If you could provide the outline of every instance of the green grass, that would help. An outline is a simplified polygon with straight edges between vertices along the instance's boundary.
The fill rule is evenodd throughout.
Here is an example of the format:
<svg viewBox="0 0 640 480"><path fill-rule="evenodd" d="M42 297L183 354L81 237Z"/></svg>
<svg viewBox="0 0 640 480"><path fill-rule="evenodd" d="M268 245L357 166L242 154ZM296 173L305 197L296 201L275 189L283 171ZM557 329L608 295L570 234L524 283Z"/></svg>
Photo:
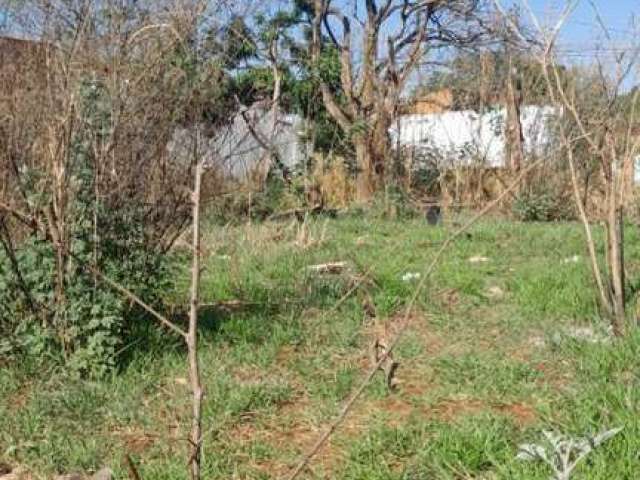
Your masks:
<svg viewBox="0 0 640 480"><path fill-rule="evenodd" d="M397 348L399 389L388 393L381 375L376 378L329 446L322 451L304 477L378 480L459 479L547 479L550 473L543 466L516 461L517 444L539 440L545 428L579 436L622 425L625 431L595 451L576 473L575 479L636 479L640 471L640 333L611 343L592 343L568 338L565 332L574 327L600 328L580 227L576 224L523 224L489 219L471 228L470 235L453 244L419 296L413 326ZM318 240L325 229L325 241L304 246L296 245L298 226L287 223L208 228L203 244L207 250L202 301L241 300L242 307L228 310L207 308L202 311L200 352L205 389L203 478L278 479L312 443L365 373L372 332L398 329L399 315L417 285L400 279L404 273L422 271L453 227L429 228L421 220L393 221L351 216L335 220L311 222L311 240ZM123 455L130 452L146 479L184 479L190 406L183 346L151 325L140 325L139 339L124 351L122 370L100 381L72 380L59 369L37 371L25 364L0 369L0 461L25 465L38 475L94 470L108 464L125 478ZM640 273L640 243L633 227L626 234L628 271L634 281ZM330 261L348 261L350 273L331 276L310 275L305 266ZM360 289L333 308L365 270L371 272ZM173 299L185 299L188 279L186 264ZM376 319L365 316L363 303L375 306ZM487 256L487 262L469 263L472 256ZM491 288L499 287L502 295L490 295ZM579 254L577 263L566 260Z"/></svg>

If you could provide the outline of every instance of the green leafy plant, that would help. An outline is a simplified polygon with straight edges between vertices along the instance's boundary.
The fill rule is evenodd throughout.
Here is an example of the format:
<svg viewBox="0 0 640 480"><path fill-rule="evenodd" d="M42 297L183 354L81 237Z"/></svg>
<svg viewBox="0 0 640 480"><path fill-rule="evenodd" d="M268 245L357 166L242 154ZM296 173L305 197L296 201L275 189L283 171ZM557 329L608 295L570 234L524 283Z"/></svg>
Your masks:
<svg viewBox="0 0 640 480"><path fill-rule="evenodd" d="M152 304L169 285L168 260L153 244L144 227L145 213L144 206L134 200L116 209L104 198L94 193L96 160L90 147L90 135L103 135L109 122L108 98L97 84L88 82L80 89L83 110L81 116L84 122L75 132L70 151L72 155L67 216L69 236L66 246L68 257L64 272L64 293L56 295L56 252L51 242L36 231L16 245L11 253L5 248L0 255L0 329L0 353L20 355L37 363L56 359L82 374L100 375L115 367L117 352L123 342L128 322L137 317L131 305L92 274L87 265L98 269ZM34 182L26 182L25 187L36 191L38 171L28 176ZM35 194L27 196L35 204L46 205L48 199Z"/></svg>
<svg viewBox="0 0 640 480"><path fill-rule="evenodd" d="M564 220L571 219L574 215L570 203L563 196L548 189L541 188L524 191L519 193L512 205L512 211L517 220L528 222L538 222Z"/></svg>

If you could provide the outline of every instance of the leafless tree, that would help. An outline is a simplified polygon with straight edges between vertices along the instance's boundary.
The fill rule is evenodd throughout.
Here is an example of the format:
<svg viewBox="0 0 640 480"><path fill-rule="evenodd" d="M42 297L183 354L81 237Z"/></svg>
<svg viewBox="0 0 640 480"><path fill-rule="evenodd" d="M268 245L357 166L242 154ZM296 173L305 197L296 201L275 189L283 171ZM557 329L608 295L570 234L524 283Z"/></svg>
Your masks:
<svg viewBox="0 0 640 480"><path fill-rule="evenodd" d="M605 315L610 318L613 331L616 335L623 335L626 326L625 297L626 287L624 257L624 212L633 198L631 189L633 180L634 160L640 152L640 141L636 133L640 124L637 117L638 91L629 94L624 91L624 85L636 71L638 66L639 47L633 47L614 58L612 64L606 65L596 56L594 57L598 80L594 89L590 89L587 98L563 81L555 53L556 40L563 26L578 4L578 0L569 0L556 25L549 30L543 27L526 0L522 1L538 34L538 57L542 67L551 102L566 116L558 125L559 137L566 155L576 207L583 226L594 282L597 288L599 303ZM593 232L592 220L587 211L587 196L581 192L575 145L583 144L587 155L599 164L604 188L601 204L604 213L605 239L606 245L604 258L600 260ZM514 23L510 22L512 31L525 42L529 41ZM601 26L606 40L611 38L596 9L595 15ZM499 0L494 0L497 7L504 15L504 10Z"/></svg>
<svg viewBox="0 0 640 480"><path fill-rule="evenodd" d="M328 49L337 49L340 57L342 98L338 98L323 80L320 84L324 103L328 111L344 132L351 136L356 152L356 162L358 170L357 193L359 200L367 201L384 182L389 148L388 131L397 114L402 93L416 67L432 49L471 44L481 38L479 16L480 2L476 0L439 1L377 0L355 1L347 8L329 0L314 0L314 14L311 44L312 58L317 64Z"/></svg>
<svg viewBox="0 0 640 480"><path fill-rule="evenodd" d="M203 11L214 3L201 1L156 2L75 0L46 1L34 0L23 3L19 29L32 39L0 41L0 53L10 52L11 64L25 67L12 70L0 64L0 171L2 179L0 194L0 247L5 250L16 278L21 280L21 267L14 254L23 238L30 236L47 240L55 252L55 305L53 319L48 314L48 306L38 304L23 281L23 292L34 312L42 313L43 323L58 324L57 312L63 312L70 279L80 271L95 278L96 285L107 285L147 312L165 328L182 338L187 346L189 375L192 389L192 419L188 465L191 479L199 480L202 442L202 388L197 350L200 265L200 199L205 157L200 140L198 88L202 88L176 60L194 55L188 46L202 19ZM93 259L79 258L73 247L74 209L79 196L87 194L87 185L92 184L94 201L112 212L126 211L131 204L142 208L141 224L150 247L163 254L191 220L193 236L191 293L187 327L173 321L101 269L99 256L103 225L96 210L93 216ZM167 147L178 128L195 126L192 155L187 158L177 158ZM89 182L78 173L85 159L93 177ZM103 109L86 112L86 96ZM101 104L101 92L107 100Z"/></svg>

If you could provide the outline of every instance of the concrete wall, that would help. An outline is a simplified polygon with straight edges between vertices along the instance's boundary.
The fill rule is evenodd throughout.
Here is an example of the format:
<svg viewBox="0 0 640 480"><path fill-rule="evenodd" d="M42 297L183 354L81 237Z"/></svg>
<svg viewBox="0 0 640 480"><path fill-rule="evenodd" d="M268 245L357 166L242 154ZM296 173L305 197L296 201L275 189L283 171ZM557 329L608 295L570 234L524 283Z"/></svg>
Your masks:
<svg viewBox="0 0 640 480"><path fill-rule="evenodd" d="M473 111L452 111L441 113L418 115L403 115L390 131L395 146L398 139L401 146L414 148L418 153L437 159L442 166L478 163L491 167L504 167L506 113L506 109L497 109L481 115ZM521 109L521 120L524 138L525 155L543 154L553 141L553 121L556 116L556 110L552 107L526 106Z"/></svg>
<svg viewBox="0 0 640 480"><path fill-rule="evenodd" d="M440 113L401 115L390 131L394 147L397 143L399 134L400 146L414 149L418 154L427 156L444 168L460 165L478 164L490 167L504 167L505 144L504 135L506 114L504 109L498 109L482 115L472 111L451 111ZM208 163L222 169L228 176L241 177L254 168L265 156L265 151L251 133L241 115L237 115L230 126L215 137L207 140ZM271 116L267 113L255 118L256 130L273 142L285 164L292 169L306 159L305 146L299 137L303 127L303 120L298 115L282 115L275 136L271 135ZM525 140L524 145L527 154L543 154L553 141L552 129L556 111L551 107L526 106L522 108L521 118ZM188 132L178 132L171 147L177 152L186 141ZM187 148L185 155L192 151Z"/></svg>

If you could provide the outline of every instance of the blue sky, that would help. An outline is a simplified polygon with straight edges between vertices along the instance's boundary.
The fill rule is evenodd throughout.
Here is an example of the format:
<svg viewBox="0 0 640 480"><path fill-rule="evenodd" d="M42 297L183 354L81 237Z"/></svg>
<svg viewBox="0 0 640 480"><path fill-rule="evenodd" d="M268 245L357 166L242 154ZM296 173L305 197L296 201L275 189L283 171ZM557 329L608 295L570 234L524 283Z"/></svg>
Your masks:
<svg viewBox="0 0 640 480"><path fill-rule="evenodd" d="M559 44L562 51L568 56L577 61L594 53L599 48L621 48L633 42L634 30L637 35L640 24L640 0L580 0L577 8L568 20L563 29ZM529 4L539 18L543 20L548 24L554 24L559 14L567 3L563 0L529 0ZM604 22L610 30L612 41L605 46L603 40L602 30L597 23L595 10L592 5L593 4ZM521 3L520 0L502 1L503 5Z"/></svg>
<svg viewBox="0 0 640 480"><path fill-rule="evenodd" d="M579 63L582 59L586 60L595 53L598 48L623 48L632 42L634 32L640 30L640 0L579 0L579 5L566 24L560 38L559 46L562 53L573 62ZM560 12L566 4L567 0L528 0L536 15L547 24L554 24ZM596 21L596 17L592 3L594 4L606 25L611 28L612 40L605 47L602 38L602 32ZM522 0L501 0L502 5L522 4ZM6 19L0 7L0 30Z"/></svg>

